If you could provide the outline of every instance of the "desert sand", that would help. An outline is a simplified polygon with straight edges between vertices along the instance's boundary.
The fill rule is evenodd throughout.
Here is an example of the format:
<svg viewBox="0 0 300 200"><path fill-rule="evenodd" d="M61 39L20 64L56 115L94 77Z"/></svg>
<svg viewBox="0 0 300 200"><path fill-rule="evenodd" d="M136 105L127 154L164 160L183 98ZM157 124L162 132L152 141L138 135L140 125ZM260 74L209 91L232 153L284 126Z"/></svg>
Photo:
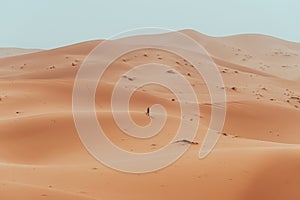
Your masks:
<svg viewBox="0 0 300 200"><path fill-rule="evenodd" d="M30 49L14 48L0 48L0 58L16 56L21 55L42 51L43 50L37 49Z"/></svg>
<svg viewBox="0 0 300 200"><path fill-rule="evenodd" d="M211 106L208 92L203 81L183 59L170 53L154 49L132 52L115 61L106 73L98 88L96 96L96 106L99 123L109 132L108 137L118 146L129 151L138 152L152 151L163 147L172 137L179 120L179 105L170 92L157 86L148 85L136 92L132 98L130 104L133 119L140 125L145 125L150 122L144 111L148 106L155 103L164 105L169 114L166 126L160 134L148 140L138 140L125 135L117 128L109 111L110 105L110 95L116 80L134 66L145 63L158 62L172 66L183 74L197 89L201 116L200 125L195 141L200 145L192 145L183 157L169 167L148 174L129 174L116 171L104 166L92 157L81 143L74 124L72 113L72 91L75 76L84 59L101 41L91 41L60 48L0 59L0 187L0 199L29 199L33 200L46 199L57 200L120 199L125 200L158 199L263 200L269 199L278 200L286 199L293 200L300 200L300 172L300 44L262 35L237 35L225 37L212 37L190 30L182 30L205 47L217 65L224 81L227 94L227 116L222 134L214 150L203 160L198 159L198 152L209 123Z"/></svg>

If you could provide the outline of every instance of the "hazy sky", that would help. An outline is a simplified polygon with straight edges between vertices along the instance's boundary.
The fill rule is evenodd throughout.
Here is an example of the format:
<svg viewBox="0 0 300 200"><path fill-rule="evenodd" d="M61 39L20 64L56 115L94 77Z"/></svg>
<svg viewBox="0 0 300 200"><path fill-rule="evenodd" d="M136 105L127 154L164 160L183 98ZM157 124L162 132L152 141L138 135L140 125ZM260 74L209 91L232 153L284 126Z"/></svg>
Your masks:
<svg viewBox="0 0 300 200"><path fill-rule="evenodd" d="M300 42L300 1L296 0L105 0L0 0L0 47L51 48L93 39L103 39L122 31L134 28L143 27L159 27L172 29L176 30L190 28L209 35L218 36L228 35L242 33L260 33L274 36L293 41Z"/></svg>

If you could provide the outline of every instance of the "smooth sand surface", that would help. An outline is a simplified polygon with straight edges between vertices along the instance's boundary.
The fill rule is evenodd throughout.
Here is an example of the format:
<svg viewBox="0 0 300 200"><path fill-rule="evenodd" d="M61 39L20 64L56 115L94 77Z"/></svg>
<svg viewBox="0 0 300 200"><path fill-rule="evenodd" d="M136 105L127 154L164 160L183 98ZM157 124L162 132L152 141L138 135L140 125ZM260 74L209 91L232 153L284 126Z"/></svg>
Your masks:
<svg viewBox="0 0 300 200"><path fill-rule="evenodd" d="M268 36L258 35L239 35L227 37L210 37L191 30L183 30L206 48L216 63L224 81L227 94L227 116L220 140L209 156L202 160L198 160L198 152L210 120L210 98L204 82L191 66L180 57L160 50L150 49L128 53L113 63L102 79L96 93L96 106L99 122L111 140L120 147L129 151L144 152L156 150L164 146L174 136L179 120L179 105L173 94L160 86L149 85L139 89L131 99L130 106L133 118L137 124L146 125L150 120L145 114L146 109L150 104L158 103L163 104L168 112L167 124L160 134L148 140L138 140L125 135L114 123L110 109L110 96L115 82L130 69L139 64L154 62L166 64L178 70L191 82L198 93L200 112L200 126L195 140L200 145L192 145L182 158L167 168L152 173L142 174L126 174L108 168L96 161L83 146L76 131L72 114L72 91L75 76L81 64L90 51L102 41L91 41L51 50L0 59L0 187L0 199L28 199L32 200L45 199L59 200L120 199L124 200L157 199L262 200L270 199L275 200L300 200L300 172L300 44L288 42Z"/></svg>
<svg viewBox="0 0 300 200"><path fill-rule="evenodd" d="M37 49L30 49L14 48L0 48L0 58L10 57L15 56L27 54L38 52L43 50Z"/></svg>

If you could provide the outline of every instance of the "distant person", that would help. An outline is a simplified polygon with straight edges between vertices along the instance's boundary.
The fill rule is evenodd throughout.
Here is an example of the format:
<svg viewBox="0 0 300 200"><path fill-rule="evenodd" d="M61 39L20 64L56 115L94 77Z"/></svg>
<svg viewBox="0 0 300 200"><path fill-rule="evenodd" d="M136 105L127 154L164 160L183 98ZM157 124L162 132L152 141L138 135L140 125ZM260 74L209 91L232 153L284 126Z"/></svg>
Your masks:
<svg viewBox="0 0 300 200"><path fill-rule="evenodd" d="M147 107L146 115L150 117L150 109L151 108Z"/></svg>

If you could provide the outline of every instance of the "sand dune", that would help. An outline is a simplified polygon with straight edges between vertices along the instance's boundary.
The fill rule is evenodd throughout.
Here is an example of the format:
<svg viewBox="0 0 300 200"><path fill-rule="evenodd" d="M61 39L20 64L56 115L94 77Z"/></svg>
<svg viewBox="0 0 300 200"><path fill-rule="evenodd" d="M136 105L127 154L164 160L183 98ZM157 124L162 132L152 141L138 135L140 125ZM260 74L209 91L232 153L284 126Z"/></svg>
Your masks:
<svg viewBox="0 0 300 200"><path fill-rule="evenodd" d="M91 41L55 49L0 59L0 169L0 199L83 199L223 199L234 200L257 199L284 199L295 200L300 198L298 187L300 183L299 169L300 127L299 121L300 117L300 44L289 42L263 35L240 35L225 37L210 37L191 30L182 30L206 48L216 63L224 81L227 94L227 115L222 135L216 147L210 155L202 160L197 159L200 145L192 145L184 156L169 167L156 172L145 174L126 174L108 168L96 161L83 146L76 131L72 115L72 91L75 76L84 59L92 49L102 41ZM96 99L96 108L99 123L109 132L108 137L117 145L129 151L140 152L154 151L164 146L173 137L180 119L179 105L171 92L159 86L149 85L139 89L132 98L130 104L133 119L140 125L145 125L150 122L144 112L150 104L159 103L164 105L169 114L167 124L160 134L148 140L138 140L124 134L114 123L110 109L110 95L117 80L136 65L152 62L162 63L174 67L188 79L198 93L201 123L195 141L201 143L207 130L211 115L209 94L202 78L179 56L159 50L148 49L129 53L116 60L106 72L97 90Z"/></svg>
<svg viewBox="0 0 300 200"><path fill-rule="evenodd" d="M0 48L0 58L9 57L11 57L21 55L33 53L38 52L43 50L37 49L29 49L13 48Z"/></svg>

